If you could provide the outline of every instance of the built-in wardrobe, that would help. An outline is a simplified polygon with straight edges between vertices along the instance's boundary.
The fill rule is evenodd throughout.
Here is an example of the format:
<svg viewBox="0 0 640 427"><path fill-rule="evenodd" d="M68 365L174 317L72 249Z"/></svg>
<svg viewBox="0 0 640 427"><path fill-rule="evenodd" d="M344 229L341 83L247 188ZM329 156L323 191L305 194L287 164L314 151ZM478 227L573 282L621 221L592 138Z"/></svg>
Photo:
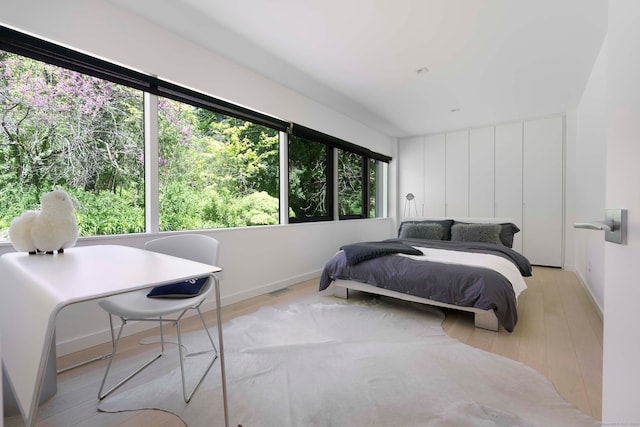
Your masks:
<svg viewBox="0 0 640 427"><path fill-rule="evenodd" d="M426 216L437 217L510 218L522 230L514 238L514 249L522 253L535 265L561 267L563 260L564 175L563 170L565 123L563 115L416 137L399 139L399 205L402 217ZM408 193L413 195L413 200L407 200Z"/></svg>

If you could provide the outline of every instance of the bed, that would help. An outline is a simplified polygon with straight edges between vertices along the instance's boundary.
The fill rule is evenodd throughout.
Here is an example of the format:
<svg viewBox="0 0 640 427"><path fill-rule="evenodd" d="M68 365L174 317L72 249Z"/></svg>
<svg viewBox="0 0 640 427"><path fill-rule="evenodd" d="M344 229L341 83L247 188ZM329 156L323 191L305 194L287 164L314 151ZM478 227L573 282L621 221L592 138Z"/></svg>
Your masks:
<svg viewBox="0 0 640 427"><path fill-rule="evenodd" d="M446 218L409 218L402 221L396 238L373 242L359 242L343 246L326 264L321 274L319 290L327 289L333 282L335 295L346 299L350 290L362 291L420 303L466 311L474 313L475 327L498 331L500 324L509 332L513 331L517 322L517 298L527 288L523 277L532 276L531 265L525 257L511 248L514 234L520 231L510 219Z"/></svg>

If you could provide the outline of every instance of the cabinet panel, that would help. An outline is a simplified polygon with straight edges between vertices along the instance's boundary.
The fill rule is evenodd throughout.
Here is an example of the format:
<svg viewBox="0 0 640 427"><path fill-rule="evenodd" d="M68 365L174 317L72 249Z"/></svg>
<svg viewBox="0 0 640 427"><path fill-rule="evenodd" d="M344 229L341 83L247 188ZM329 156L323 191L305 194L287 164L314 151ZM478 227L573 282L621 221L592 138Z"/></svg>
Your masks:
<svg viewBox="0 0 640 427"><path fill-rule="evenodd" d="M477 129L472 129L469 134L469 216L477 218L489 218L494 217L494 126Z"/></svg>
<svg viewBox="0 0 640 427"><path fill-rule="evenodd" d="M446 170L445 186L446 216L454 216L465 217L469 216L469 133L466 129L465 131L446 133Z"/></svg>
<svg viewBox="0 0 640 427"><path fill-rule="evenodd" d="M416 216L422 215L421 204L424 203L424 145L425 137L415 137L411 138L400 139L398 143L398 149L399 165L398 169L399 179L399 199L403 217ZM415 198L409 203L406 198L407 193L412 193Z"/></svg>
<svg viewBox="0 0 640 427"><path fill-rule="evenodd" d="M523 153L524 157L523 178L524 213L523 218L524 223L523 252L533 264L562 267L562 239L563 228L562 224L563 174L563 117L552 117L524 123Z"/></svg>
<svg viewBox="0 0 640 427"><path fill-rule="evenodd" d="M522 217L523 213L522 184L523 144L523 126L521 122L495 126L495 218L511 218L522 231L523 227ZM523 231L514 236L513 248L522 254Z"/></svg>
<svg viewBox="0 0 640 427"><path fill-rule="evenodd" d="M442 217L446 215L445 206L445 184L446 180L445 161L446 157L445 134L427 136L425 140L424 160L425 176L424 189L425 187L425 197L423 200L423 211L425 216L434 217Z"/></svg>
<svg viewBox="0 0 640 427"><path fill-rule="evenodd" d="M515 235L513 248L527 256L533 264L562 267L564 172L564 117L556 117L506 124L423 137L401 139L399 143L399 208L407 210L406 194L410 192L415 195L415 202L408 205L410 212L404 212L404 216L430 216L434 217L457 216L511 218L522 231Z"/></svg>

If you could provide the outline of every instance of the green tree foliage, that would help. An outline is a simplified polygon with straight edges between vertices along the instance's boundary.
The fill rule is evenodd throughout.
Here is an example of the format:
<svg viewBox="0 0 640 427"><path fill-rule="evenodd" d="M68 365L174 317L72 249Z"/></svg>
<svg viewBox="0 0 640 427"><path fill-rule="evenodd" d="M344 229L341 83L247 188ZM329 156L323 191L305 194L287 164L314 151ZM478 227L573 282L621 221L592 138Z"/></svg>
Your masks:
<svg viewBox="0 0 640 427"><path fill-rule="evenodd" d="M278 186L279 140L277 131L256 124L166 99L159 99L160 121L159 143L160 153L160 224L162 230L228 227L277 224L279 220L279 190ZM265 198L270 198L269 203L265 203Z"/></svg>
<svg viewBox="0 0 640 427"><path fill-rule="evenodd" d="M210 137L219 142L217 149L210 160L216 163L216 170L226 171L220 175L235 177L229 183L242 193L248 194L258 189L265 192L275 198L279 198L279 140L277 131L251 122L234 118L202 109L197 109L198 124L201 135Z"/></svg>
<svg viewBox="0 0 640 427"><path fill-rule="evenodd" d="M289 139L289 205L296 218L317 217L327 216L329 211L327 195L328 183L327 175L328 171L327 156L327 146L299 137L291 135Z"/></svg>
<svg viewBox="0 0 640 427"><path fill-rule="evenodd" d="M363 157L357 154L342 150L338 150L338 189L339 215L363 215L362 196L363 168Z"/></svg>
<svg viewBox="0 0 640 427"><path fill-rule="evenodd" d="M378 172L379 162L373 159L368 159L369 165L368 189L369 211L369 217L374 219L377 215L377 192Z"/></svg>
<svg viewBox="0 0 640 427"><path fill-rule="evenodd" d="M120 187L137 188L143 171L136 159L142 150L142 94L138 91L58 67L0 51L0 121L1 125L0 153L3 183L47 191L54 185L83 188L89 191L118 191Z"/></svg>
<svg viewBox="0 0 640 427"><path fill-rule="evenodd" d="M141 233L145 231L144 214L144 205L132 206L128 202L132 197L119 195L112 192L96 192L70 188L69 193L75 202L76 216L79 227L79 234L84 236L118 234L125 233Z"/></svg>

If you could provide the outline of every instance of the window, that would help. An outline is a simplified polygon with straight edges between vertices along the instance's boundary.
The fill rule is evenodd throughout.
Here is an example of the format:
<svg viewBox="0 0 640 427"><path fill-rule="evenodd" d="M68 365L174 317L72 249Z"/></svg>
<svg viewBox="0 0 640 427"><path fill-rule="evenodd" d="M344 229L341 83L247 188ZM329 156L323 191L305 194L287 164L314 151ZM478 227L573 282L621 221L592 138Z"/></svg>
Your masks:
<svg viewBox="0 0 640 427"><path fill-rule="evenodd" d="M25 211L38 208L41 195L55 187L62 188L75 198L80 236L278 224L284 216L292 222L317 221L384 216L382 188L386 188L386 175L378 173L390 158L338 138L221 100L193 90L0 26L0 207L0 241L7 240L10 221ZM281 184L281 166L289 177Z"/></svg>
<svg viewBox="0 0 640 427"><path fill-rule="evenodd" d="M290 222L297 222L327 220L332 220L332 194L330 184L332 180L332 164L329 147L324 144L305 138L289 134L289 194Z"/></svg>
<svg viewBox="0 0 640 427"><path fill-rule="evenodd" d="M344 140L317 131L292 122L287 130L289 135L289 205L294 211L294 216L290 217L290 222L298 222L306 220L316 220L333 219L332 206L337 206L339 219L348 219L386 216L386 204L382 203L387 195L384 191L387 180L383 165L392 159ZM333 178L334 170L333 162L334 156L337 160L336 170L338 175ZM337 202L332 192L334 183L337 190ZM308 213L315 209L316 216Z"/></svg>
<svg viewBox="0 0 640 427"><path fill-rule="evenodd" d="M6 240L10 221L24 211L36 208L39 204L41 195L55 187L63 188L77 200L77 217L81 236L144 232L144 168L140 158L144 148L143 129L143 95L141 91L5 51L0 52L0 202L3 207L0 219L1 240Z"/></svg>
<svg viewBox="0 0 640 427"><path fill-rule="evenodd" d="M386 210L383 203L386 199L383 192L385 188L383 184L385 181L386 169L387 163L372 159L368 159L368 179L367 198L368 202L369 218L383 217Z"/></svg>
<svg viewBox="0 0 640 427"><path fill-rule="evenodd" d="M160 97L158 101L159 125L159 199L160 229L164 231L279 224L279 138L277 130L208 110Z"/></svg>
<svg viewBox="0 0 640 427"><path fill-rule="evenodd" d="M366 184L364 181L364 158L360 155L340 149L338 149L338 197L339 215L340 219L359 218L364 218L366 210L363 203L365 199L364 194L364 189Z"/></svg>
<svg viewBox="0 0 640 427"><path fill-rule="evenodd" d="M377 160L371 159L366 159L369 164L368 170L369 176L369 186L367 189L369 194L367 194L369 211L369 218L374 218L383 216L383 210L381 209L382 203L378 204L378 200L383 200L382 194L378 194L378 190L381 186L377 183L383 182L381 170L383 163Z"/></svg>

